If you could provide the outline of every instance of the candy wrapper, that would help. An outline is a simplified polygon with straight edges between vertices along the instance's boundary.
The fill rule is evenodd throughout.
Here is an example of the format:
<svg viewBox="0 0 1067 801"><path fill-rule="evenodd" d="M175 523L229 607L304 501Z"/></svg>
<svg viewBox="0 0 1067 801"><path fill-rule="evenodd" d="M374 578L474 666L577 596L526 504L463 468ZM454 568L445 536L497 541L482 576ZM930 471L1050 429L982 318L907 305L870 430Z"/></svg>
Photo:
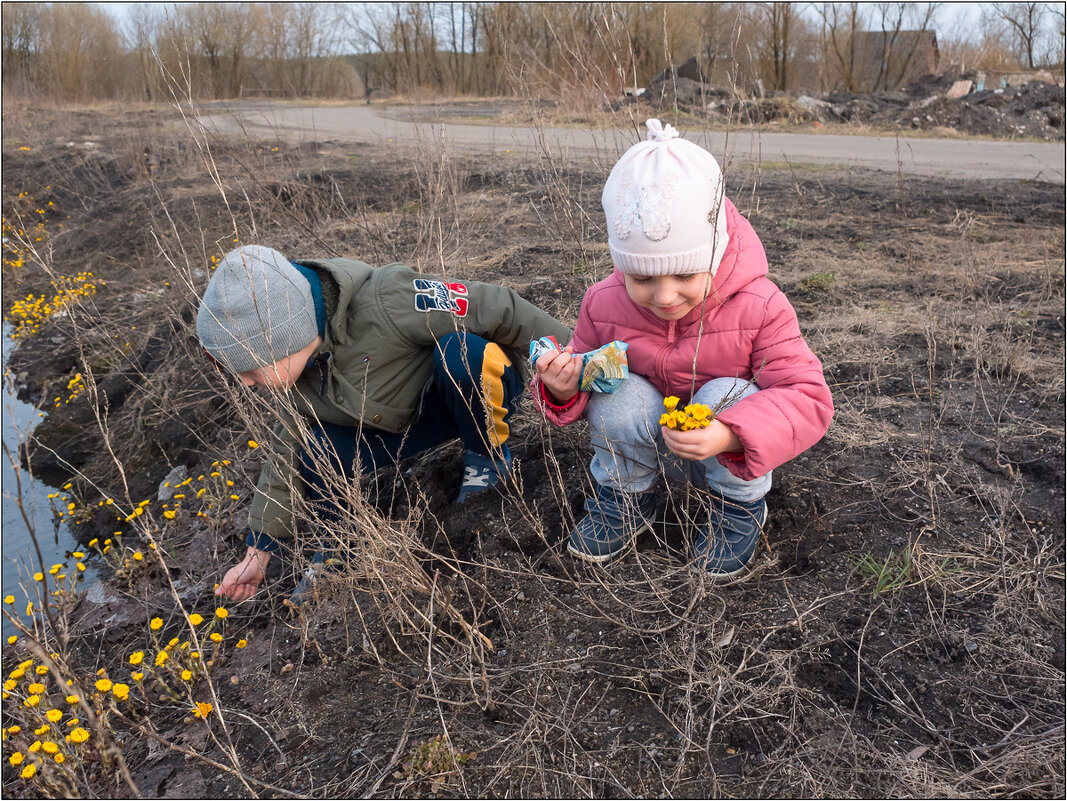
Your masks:
<svg viewBox="0 0 1067 801"><path fill-rule="evenodd" d="M581 354L583 365L580 387L582 391L613 393L621 382L628 377L627 343L616 340L593 351ZM530 356L532 364L536 362L537 358L550 350L560 350L558 342L549 335L531 343Z"/></svg>

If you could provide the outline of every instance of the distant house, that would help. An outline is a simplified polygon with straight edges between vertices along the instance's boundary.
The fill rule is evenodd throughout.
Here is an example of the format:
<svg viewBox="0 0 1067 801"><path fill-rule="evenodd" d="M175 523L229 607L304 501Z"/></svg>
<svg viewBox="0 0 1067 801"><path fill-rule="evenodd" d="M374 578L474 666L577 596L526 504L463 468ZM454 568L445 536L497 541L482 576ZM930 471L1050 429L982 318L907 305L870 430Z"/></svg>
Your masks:
<svg viewBox="0 0 1067 801"><path fill-rule="evenodd" d="M940 54L935 31L927 30L910 30L906 31L879 31L857 32L853 35L854 82L857 91L893 90L909 84L922 77L936 72L940 58Z"/></svg>

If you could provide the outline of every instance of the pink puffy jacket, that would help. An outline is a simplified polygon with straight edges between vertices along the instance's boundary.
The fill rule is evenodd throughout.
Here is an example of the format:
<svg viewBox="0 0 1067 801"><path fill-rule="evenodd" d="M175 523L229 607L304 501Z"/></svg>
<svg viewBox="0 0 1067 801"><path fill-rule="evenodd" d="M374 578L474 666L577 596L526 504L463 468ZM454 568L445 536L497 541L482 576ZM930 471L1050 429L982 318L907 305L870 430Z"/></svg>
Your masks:
<svg viewBox="0 0 1067 801"><path fill-rule="evenodd" d="M732 429L744 447L742 454L720 454L719 461L742 480L754 480L810 448L826 434L833 412L831 395L818 360L801 336L795 311L783 293L766 276L768 269L765 251L755 231L729 200L725 200L729 240L704 309L697 308L679 321L665 321L630 301L619 270L586 291L572 341L576 353L589 351L617 339L628 343L629 370L647 378L664 396L675 395L686 401L692 397L694 356L696 389L715 378L735 377L747 380L755 376L760 391L718 414L718 418ZM589 392L582 392L564 407L552 404L535 377L532 391L549 420L561 426L580 418L588 402Z"/></svg>

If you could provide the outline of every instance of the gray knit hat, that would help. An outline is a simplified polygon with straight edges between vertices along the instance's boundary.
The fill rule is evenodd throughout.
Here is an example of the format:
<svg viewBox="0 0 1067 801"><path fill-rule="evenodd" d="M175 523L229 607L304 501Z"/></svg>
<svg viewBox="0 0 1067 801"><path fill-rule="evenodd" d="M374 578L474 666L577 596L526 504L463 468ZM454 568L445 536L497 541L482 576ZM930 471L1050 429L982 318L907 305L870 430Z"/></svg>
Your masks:
<svg viewBox="0 0 1067 801"><path fill-rule="evenodd" d="M243 246L228 253L216 269L203 295L197 316L197 331L201 344L214 358L234 372L239 373L270 365L301 350L313 341L318 333L313 301L308 280L278 251L260 246Z"/></svg>

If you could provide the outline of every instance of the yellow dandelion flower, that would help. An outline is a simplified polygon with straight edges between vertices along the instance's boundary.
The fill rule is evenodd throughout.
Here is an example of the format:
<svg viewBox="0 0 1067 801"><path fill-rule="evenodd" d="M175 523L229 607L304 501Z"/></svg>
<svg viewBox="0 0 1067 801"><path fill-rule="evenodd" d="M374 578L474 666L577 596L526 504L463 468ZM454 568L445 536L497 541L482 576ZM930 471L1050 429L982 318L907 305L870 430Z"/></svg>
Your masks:
<svg viewBox="0 0 1067 801"><path fill-rule="evenodd" d="M221 634L217 632L213 632L210 636L211 640L217 643L222 642L223 638Z"/></svg>
<svg viewBox="0 0 1067 801"><path fill-rule="evenodd" d="M16 767L21 764L24 760L24 755L20 752L15 752L9 757L9 761L11 765Z"/></svg>
<svg viewBox="0 0 1067 801"><path fill-rule="evenodd" d="M17 642L18 638L16 635L12 635L7 638L7 641L9 645L13 645Z"/></svg>
<svg viewBox="0 0 1067 801"><path fill-rule="evenodd" d="M155 662L156 667L161 666L169 659L169 654L165 651L161 651L156 655Z"/></svg>
<svg viewBox="0 0 1067 801"><path fill-rule="evenodd" d="M250 439L248 442L248 446L253 449L257 448L259 447L258 443L253 440Z"/></svg>
<svg viewBox="0 0 1067 801"><path fill-rule="evenodd" d="M204 618L198 613L193 613L189 618L190 623L195 626L199 625L203 622Z"/></svg>
<svg viewBox="0 0 1067 801"><path fill-rule="evenodd" d="M150 625L151 630L156 631L162 627L163 623L162 619L158 617L151 619L149 626Z"/></svg>
<svg viewBox="0 0 1067 801"><path fill-rule="evenodd" d="M34 580L40 582L44 580L44 574L41 572L35 572L34 575Z"/></svg>
<svg viewBox="0 0 1067 801"><path fill-rule="evenodd" d="M8 595L4 598L4 602L9 605L14 605L15 601L15 599L13 595Z"/></svg>
<svg viewBox="0 0 1067 801"><path fill-rule="evenodd" d="M27 690L31 693L36 694L40 694L45 691L45 687L43 684L35 682L28 685Z"/></svg>
<svg viewBox="0 0 1067 801"><path fill-rule="evenodd" d="M132 653L129 657L129 663L134 666L139 665L143 661L144 655L144 651L139 651Z"/></svg>
<svg viewBox="0 0 1067 801"><path fill-rule="evenodd" d="M229 615L228 610L222 607L218 607L215 612L216 617L220 619L224 619Z"/></svg>
<svg viewBox="0 0 1067 801"><path fill-rule="evenodd" d="M42 750L46 753L52 755L56 754L59 750L58 745L51 741L45 741L42 745Z"/></svg>
<svg viewBox="0 0 1067 801"><path fill-rule="evenodd" d="M35 707L39 704L40 700L39 695L33 694L28 697L25 701L25 706L30 707Z"/></svg>
<svg viewBox="0 0 1067 801"><path fill-rule="evenodd" d="M239 649L243 648L247 646L247 640L242 638L243 639L239 639L235 645L235 647Z"/></svg>
<svg viewBox="0 0 1067 801"><path fill-rule="evenodd" d="M70 736L72 742L80 744L88 740L90 735L88 731L80 727L76 727L71 731Z"/></svg>
<svg viewBox="0 0 1067 801"><path fill-rule="evenodd" d="M113 696L118 700L122 701L127 699L129 695L130 689L128 685L121 683L117 683L113 685L112 692Z"/></svg>
<svg viewBox="0 0 1067 801"><path fill-rule="evenodd" d="M96 681L94 685L99 692L104 693L109 692L112 688L112 680L104 678Z"/></svg>
<svg viewBox="0 0 1067 801"><path fill-rule="evenodd" d="M143 680L144 676L143 672L138 671L131 673L131 677L135 682L139 682Z"/></svg>
<svg viewBox="0 0 1067 801"><path fill-rule="evenodd" d="M46 717L49 721L53 723L58 722L62 718L63 714L62 710L56 709L51 709L46 713Z"/></svg>
<svg viewBox="0 0 1067 801"><path fill-rule="evenodd" d="M181 676L182 680L187 681L192 680L192 672L187 669L181 671Z"/></svg>
<svg viewBox="0 0 1067 801"><path fill-rule="evenodd" d="M73 695L68 695L65 699L68 704L72 705L76 705L79 701L79 696L71 694Z"/></svg>
<svg viewBox="0 0 1067 801"><path fill-rule="evenodd" d="M37 771L37 765L34 763L30 763L22 770L20 774L22 778L27 779L33 778Z"/></svg>
<svg viewBox="0 0 1067 801"><path fill-rule="evenodd" d="M38 740L31 744L26 750L30 753L37 753L41 749L42 743Z"/></svg>
<svg viewBox="0 0 1067 801"><path fill-rule="evenodd" d="M65 760L65 756L61 753L56 753L53 757L54 761L58 764L62 764Z"/></svg>
<svg viewBox="0 0 1067 801"><path fill-rule="evenodd" d="M168 510L163 512L163 516L167 519L174 519L176 515L176 511L172 510Z"/></svg>

